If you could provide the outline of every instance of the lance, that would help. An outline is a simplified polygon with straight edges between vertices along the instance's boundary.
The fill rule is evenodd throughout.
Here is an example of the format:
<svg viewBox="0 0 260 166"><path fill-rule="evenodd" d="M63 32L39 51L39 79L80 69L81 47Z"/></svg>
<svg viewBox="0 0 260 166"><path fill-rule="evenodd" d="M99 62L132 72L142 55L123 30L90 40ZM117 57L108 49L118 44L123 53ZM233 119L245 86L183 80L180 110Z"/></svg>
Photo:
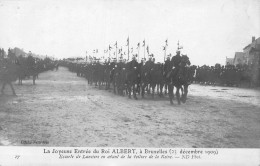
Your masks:
<svg viewBox="0 0 260 166"><path fill-rule="evenodd" d="M164 60L165 62L166 55L166 51L167 47L165 45L165 51Z"/></svg>
<svg viewBox="0 0 260 166"><path fill-rule="evenodd" d="M122 47L121 45L121 49L120 54L121 52L121 58L122 56L122 51L123 53Z"/></svg>
<svg viewBox="0 0 260 166"><path fill-rule="evenodd" d="M178 46L178 50L183 49L183 48L184 47L179 45L179 40L177 44Z"/></svg>
<svg viewBox="0 0 260 166"><path fill-rule="evenodd" d="M88 62L88 58L87 51L86 52L86 62Z"/></svg>
<svg viewBox="0 0 260 166"><path fill-rule="evenodd" d="M145 58L145 40L143 41L144 53L144 60Z"/></svg>
<svg viewBox="0 0 260 166"><path fill-rule="evenodd" d="M167 41L168 43L168 38L165 42L164 52L165 51L164 56L164 60L165 62L166 54L166 50L168 45Z"/></svg>
<svg viewBox="0 0 260 166"><path fill-rule="evenodd" d="M111 55L110 52L111 48L109 44L109 62L110 60Z"/></svg>
<svg viewBox="0 0 260 166"><path fill-rule="evenodd" d="M138 48L137 46L138 52L138 63L139 61L139 53L140 47L140 43L138 43Z"/></svg>
<svg viewBox="0 0 260 166"><path fill-rule="evenodd" d="M166 46L163 46L164 54L164 61L165 63L166 53Z"/></svg>
<svg viewBox="0 0 260 166"><path fill-rule="evenodd" d="M117 41L115 45L116 47L116 62L117 60Z"/></svg>
<svg viewBox="0 0 260 166"><path fill-rule="evenodd" d="M110 60L110 48L109 50L109 62Z"/></svg>
<svg viewBox="0 0 260 166"><path fill-rule="evenodd" d="M130 46L129 41L129 36L128 39L128 62L129 60L129 44Z"/></svg>

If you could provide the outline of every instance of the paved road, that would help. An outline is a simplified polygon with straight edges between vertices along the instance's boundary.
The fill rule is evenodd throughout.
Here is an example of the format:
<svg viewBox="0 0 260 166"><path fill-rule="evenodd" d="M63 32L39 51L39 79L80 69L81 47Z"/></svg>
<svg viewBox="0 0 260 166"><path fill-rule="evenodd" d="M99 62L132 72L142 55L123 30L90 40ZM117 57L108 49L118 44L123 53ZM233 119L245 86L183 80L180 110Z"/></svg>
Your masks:
<svg viewBox="0 0 260 166"><path fill-rule="evenodd" d="M143 99L136 100L118 96L110 92L103 90L99 90L92 86L88 86L85 79L77 77L75 73L70 73L67 69L62 67L57 71L50 71L40 74L39 78L36 82L37 86L33 86L31 80L25 80L23 86L15 85L17 97L12 97L10 89L6 90L7 95L0 95L0 144L5 145L56 146L82 146L145 147L222 147L229 148L233 147L240 148L260 148L260 94L259 90L255 90L224 87L218 87L194 85L190 85L188 99L186 104L182 105L170 105L167 97L161 98L157 97L153 100L150 95Z"/></svg>

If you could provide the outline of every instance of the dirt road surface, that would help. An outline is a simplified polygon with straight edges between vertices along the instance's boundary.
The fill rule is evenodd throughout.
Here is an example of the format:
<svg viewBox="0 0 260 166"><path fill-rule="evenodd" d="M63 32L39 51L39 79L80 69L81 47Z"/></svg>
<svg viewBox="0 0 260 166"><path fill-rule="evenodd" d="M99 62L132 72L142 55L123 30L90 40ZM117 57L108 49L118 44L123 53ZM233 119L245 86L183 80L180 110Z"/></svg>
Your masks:
<svg viewBox="0 0 260 166"><path fill-rule="evenodd" d="M61 67L58 71L50 71L40 74L35 86L32 84L32 80L25 80L23 86L15 85L17 96L13 98L9 86L5 91L6 94L0 96L0 145L7 145L40 146L79 146L98 147L102 146L117 147L186 147L249 148L260 148L260 91L255 89L242 89L230 87L223 87L203 86L194 84L190 86L189 91L188 99L186 104L178 105L175 99L174 105L170 105L168 97L160 98L157 96L153 100L150 95L143 99L136 100L125 97L118 96L109 91L103 90L87 85L86 79L78 77L66 69Z"/></svg>

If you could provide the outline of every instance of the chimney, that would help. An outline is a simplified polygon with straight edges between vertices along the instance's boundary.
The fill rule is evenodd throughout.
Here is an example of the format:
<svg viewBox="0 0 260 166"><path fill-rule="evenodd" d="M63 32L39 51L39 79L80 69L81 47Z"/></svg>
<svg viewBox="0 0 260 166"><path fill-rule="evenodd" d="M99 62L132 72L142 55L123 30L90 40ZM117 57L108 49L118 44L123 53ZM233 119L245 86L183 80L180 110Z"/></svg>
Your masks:
<svg viewBox="0 0 260 166"><path fill-rule="evenodd" d="M255 36L252 36L252 44L255 40Z"/></svg>

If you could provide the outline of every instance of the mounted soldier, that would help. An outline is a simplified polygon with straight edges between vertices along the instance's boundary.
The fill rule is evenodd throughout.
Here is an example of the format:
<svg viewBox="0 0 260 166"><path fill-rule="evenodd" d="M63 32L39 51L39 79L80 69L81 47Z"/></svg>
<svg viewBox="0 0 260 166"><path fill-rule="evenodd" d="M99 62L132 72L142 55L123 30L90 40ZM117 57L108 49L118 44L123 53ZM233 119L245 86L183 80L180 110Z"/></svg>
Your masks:
<svg viewBox="0 0 260 166"><path fill-rule="evenodd" d="M9 59L4 59L0 61L0 80L3 84L1 89L1 93L4 94L4 91L6 84L9 84L12 90L14 96L15 95L16 95L15 91L12 84L13 81L16 81L17 77L17 68L16 64L12 63L12 61L9 57Z"/></svg>
<svg viewBox="0 0 260 166"><path fill-rule="evenodd" d="M132 61L129 62L129 67L128 65L129 69L128 67L129 70L134 69L134 67L138 66L138 63L136 59L137 55L138 54L134 55L133 54Z"/></svg>
<svg viewBox="0 0 260 166"><path fill-rule="evenodd" d="M190 75L189 72L193 72L188 69L188 67L190 64L190 62L188 56L184 55L181 56L180 51L181 48L182 50L182 47L179 47L179 41L178 43L178 47L176 53L176 55L172 58L171 63L172 61L172 71L169 75L170 79L170 84L168 84L169 88L169 93L170 103L173 104L172 100L174 96L173 89L175 86L176 88L176 95L178 103L179 105L180 103L181 99L183 101L181 102L186 102L187 95L188 91L188 87L190 84L190 79L187 77ZM184 93L182 93L182 97L180 97L180 93L179 91L180 89L184 89Z"/></svg>
<svg viewBox="0 0 260 166"><path fill-rule="evenodd" d="M170 53L167 57L167 58L163 67L163 75L165 83L165 94L167 94L167 90L168 88L167 83L171 81L169 79L172 68L171 54Z"/></svg>
<svg viewBox="0 0 260 166"><path fill-rule="evenodd" d="M154 55L152 54L150 54L149 57L148 61L144 64L150 69L153 65L154 63L153 59Z"/></svg>
<svg viewBox="0 0 260 166"><path fill-rule="evenodd" d="M127 87L128 97L131 98L131 91L133 92L133 96L136 100L137 99L136 94L136 89L135 85L139 86L140 82L140 73L141 71L140 66L136 59L137 55L138 54L134 55L133 54L132 61L128 63L127 62L126 74L126 78L125 83L126 81Z"/></svg>
<svg viewBox="0 0 260 166"><path fill-rule="evenodd" d="M164 65L163 70L164 71L163 74L165 78L167 74L171 71L172 67L172 62L170 58L171 58L171 54L170 53L167 57L167 58Z"/></svg>
<svg viewBox="0 0 260 166"><path fill-rule="evenodd" d="M188 68L190 65L191 64L188 56L186 55L182 55L181 57L181 61L179 65L179 69L178 73L177 73L180 79L190 80L188 73Z"/></svg>
<svg viewBox="0 0 260 166"><path fill-rule="evenodd" d="M177 50L176 53L176 55L172 57L171 62L174 68L173 71L173 75L176 75L178 72L179 71L182 58L180 55L180 50Z"/></svg>
<svg viewBox="0 0 260 166"><path fill-rule="evenodd" d="M29 56L27 58L27 66L28 70L34 70L35 64L35 60L33 56L32 55L31 51L29 51Z"/></svg>

